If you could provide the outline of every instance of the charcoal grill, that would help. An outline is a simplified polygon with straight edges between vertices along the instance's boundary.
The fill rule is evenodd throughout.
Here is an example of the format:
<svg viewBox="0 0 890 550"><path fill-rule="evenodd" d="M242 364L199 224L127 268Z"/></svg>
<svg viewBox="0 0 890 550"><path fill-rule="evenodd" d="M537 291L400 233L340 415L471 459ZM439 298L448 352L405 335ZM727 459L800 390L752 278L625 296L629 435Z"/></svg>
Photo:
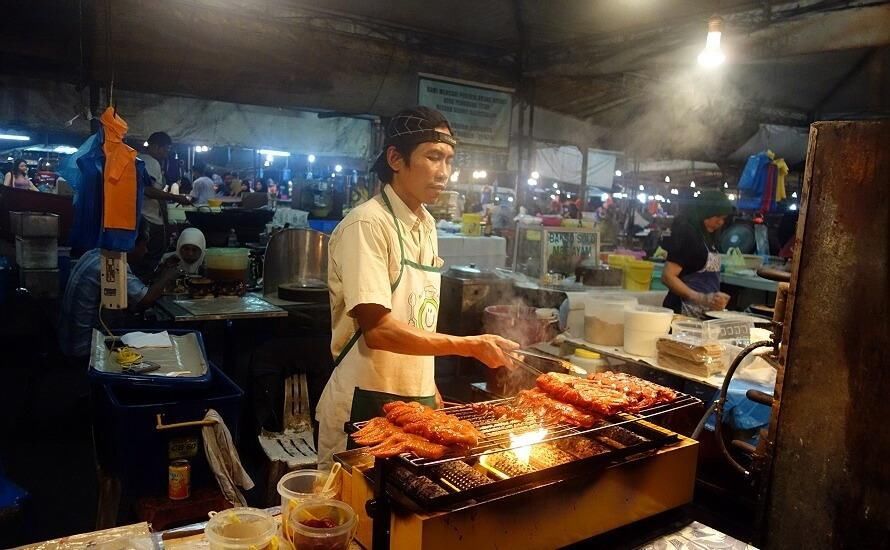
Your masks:
<svg viewBox="0 0 890 550"><path fill-rule="evenodd" d="M622 413L606 419L599 425L589 428L580 428L561 422L540 420L531 416L520 419L499 417L491 410L480 410L479 406L511 405L516 398L511 398L449 407L442 410L456 417L470 422L483 434L477 446L464 452L454 452L437 459L426 459L406 453L394 458L373 460L374 468L367 473L373 484L373 498L366 506L368 515L374 519L373 544L374 549L389 548L390 520L393 509L418 514L459 511L580 478L589 478L606 469L640 461L660 449L682 441L682 436L649 422L656 417L694 406L701 407L701 400L678 392L673 402L647 408L632 414ZM577 436L591 438L606 447L606 452L514 476L469 488L457 487L435 473L436 467L458 460L473 464L484 456L514 449L509 436L542 429L547 429L547 434L537 445ZM394 468L405 468L418 476L425 476L442 487L446 494L421 500L410 496L392 481ZM362 428L367 422L358 422L345 425L347 432L352 433ZM362 448L349 453L362 454Z"/></svg>

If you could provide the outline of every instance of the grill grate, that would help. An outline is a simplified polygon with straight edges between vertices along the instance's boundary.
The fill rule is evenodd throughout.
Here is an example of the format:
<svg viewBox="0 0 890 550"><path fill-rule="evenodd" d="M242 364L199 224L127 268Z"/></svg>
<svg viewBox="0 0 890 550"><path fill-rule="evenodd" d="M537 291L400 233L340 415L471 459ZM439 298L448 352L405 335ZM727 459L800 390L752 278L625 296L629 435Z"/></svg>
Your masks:
<svg viewBox="0 0 890 550"><path fill-rule="evenodd" d="M512 448L510 434L520 434L544 428L548 431L541 443L578 435L594 435L603 430L635 423L692 406L701 405L701 401L693 396L677 392L677 397L670 403L658 405L630 414L621 414L609 418L600 425L590 428L578 428L565 423L543 421L530 416L522 419L499 418L490 411L480 411L474 408L474 403L445 408L441 410L458 418L472 423L483 435L477 446L462 453L447 454L439 459L428 459L417 457L411 454L403 454L400 458L414 468L438 465L457 460L463 460L506 450ZM486 405L511 405L515 397L485 402ZM362 428L366 422L357 422L348 427L353 431Z"/></svg>

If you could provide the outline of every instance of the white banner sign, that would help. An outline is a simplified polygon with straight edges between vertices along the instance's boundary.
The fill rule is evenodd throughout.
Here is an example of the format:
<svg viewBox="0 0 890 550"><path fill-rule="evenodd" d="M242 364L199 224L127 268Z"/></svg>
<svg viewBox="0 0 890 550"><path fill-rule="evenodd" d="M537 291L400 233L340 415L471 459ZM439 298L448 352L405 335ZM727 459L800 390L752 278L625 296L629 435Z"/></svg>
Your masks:
<svg viewBox="0 0 890 550"><path fill-rule="evenodd" d="M512 98L510 93L420 77L418 104L439 110L449 120L459 142L474 145L503 148L508 147Z"/></svg>

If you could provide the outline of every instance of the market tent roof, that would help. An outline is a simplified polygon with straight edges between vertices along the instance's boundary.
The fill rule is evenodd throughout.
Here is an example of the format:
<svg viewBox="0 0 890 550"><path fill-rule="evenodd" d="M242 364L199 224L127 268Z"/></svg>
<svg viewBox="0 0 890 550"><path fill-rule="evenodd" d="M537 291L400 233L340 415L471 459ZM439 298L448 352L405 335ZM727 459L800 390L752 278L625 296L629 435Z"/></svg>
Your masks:
<svg viewBox="0 0 890 550"><path fill-rule="evenodd" d="M804 127L817 118L887 115L890 79L890 4L861 1L815 0L769 3L735 0L707 3L692 0L553 2L513 0L419 2L411 0L267 0L260 2L205 0L150 2L131 0L66 2L34 0L9 6L5 18L16 21L0 44L8 74L65 79L77 85L114 80L117 89L284 108L305 108L344 114L388 114L417 100L417 73L429 73L516 88L519 95L535 105L609 131L586 132L589 146L630 152L642 158L726 159L766 124ZM698 71L694 59L703 46L706 20L718 8L725 23L726 66L713 74ZM40 40L34 40L33 29L40 29Z"/></svg>

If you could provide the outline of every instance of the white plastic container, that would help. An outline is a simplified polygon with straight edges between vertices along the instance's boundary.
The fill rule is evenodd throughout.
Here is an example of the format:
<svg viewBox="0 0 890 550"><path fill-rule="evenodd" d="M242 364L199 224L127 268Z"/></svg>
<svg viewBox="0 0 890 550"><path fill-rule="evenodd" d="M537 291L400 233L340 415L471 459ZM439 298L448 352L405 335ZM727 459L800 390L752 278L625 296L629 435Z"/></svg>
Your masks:
<svg viewBox="0 0 890 550"><path fill-rule="evenodd" d="M667 308L638 305L629 309L625 313L624 336L624 348L627 353L640 356L655 357L657 353L656 343L659 338L668 334L674 314L672 310Z"/></svg>
<svg viewBox="0 0 890 550"><path fill-rule="evenodd" d="M628 308L638 305L635 297L619 295L594 295L589 299L585 309L585 340L593 344L612 346L622 346L624 342L624 333L625 313Z"/></svg>
<svg viewBox="0 0 890 550"><path fill-rule="evenodd" d="M281 505L282 525L287 529L289 517L298 506L311 499L334 499L339 492L342 476L338 475L331 488L326 492L322 492L330 472L313 469L303 469L288 473L280 479L277 485L277 490L281 498ZM285 536L290 540L290 534L285 529Z"/></svg>
<svg viewBox="0 0 890 550"><path fill-rule="evenodd" d="M205 528L205 535L211 550L270 550L278 545L277 540L273 543L277 536L278 526L274 518L268 513L260 509L244 507L225 510L215 514L208 522Z"/></svg>

